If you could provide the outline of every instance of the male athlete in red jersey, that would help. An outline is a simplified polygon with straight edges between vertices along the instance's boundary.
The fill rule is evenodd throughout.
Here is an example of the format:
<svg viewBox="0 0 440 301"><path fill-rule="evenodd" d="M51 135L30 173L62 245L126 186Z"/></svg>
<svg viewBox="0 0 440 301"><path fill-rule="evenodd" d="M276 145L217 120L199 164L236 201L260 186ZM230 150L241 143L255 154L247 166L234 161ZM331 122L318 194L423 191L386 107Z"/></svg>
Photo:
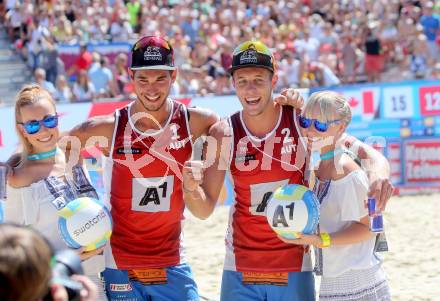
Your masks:
<svg viewBox="0 0 440 301"><path fill-rule="evenodd" d="M181 235L183 215L185 205L182 194L181 173L184 162L190 159L192 151L192 144L200 136L207 133L210 126L218 120L216 115L210 111L187 107L168 97L170 89L176 78L176 71L173 60L173 49L167 41L159 37L147 36L136 42L132 49L132 63L129 71L137 97L133 102L109 116L93 118L73 129L69 135L79 138L82 147L86 146L88 141L99 142L104 156L104 180L107 204L110 208L114 225L111 239L104 252L106 268L103 274L107 296L111 300L188 301L199 300L197 287L193 279L191 270L183 255ZM191 210L196 217L204 218L197 210Z"/></svg>
<svg viewBox="0 0 440 301"><path fill-rule="evenodd" d="M198 206L207 216L211 213L217 200L224 180L225 170L229 169L236 199L231 207L229 226L226 237L226 256L222 281L221 300L248 301L268 300L291 301L315 300L313 276L309 248L297 245L293 246L283 243L272 230L268 224L264 213L266 204L272 192L278 187L288 183L305 184L305 146L300 138L297 119L299 113L291 108L275 104L272 99L272 91L277 79L274 69L273 57L270 51L263 43L256 41L249 41L238 46L234 52L231 73L238 98L244 109L234 114L227 120L220 121L210 131L211 138L215 139L217 150L212 164L210 156L209 137L205 164L209 164L204 171L201 162L190 161L185 163L184 174L184 200L200 201L191 205ZM375 187L384 187L386 191L392 190L389 180L388 162L378 153L362 145L363 151L358 154L376 161L376 177L371 179Z"/></svg>
<svg viewBox="0 0 440 301"><path fill-rule="evenodd" d="M176 72L173 63L173 51L168 42L158 37L144 37L133 46L130 73L137 97L134 102L108 116L90 119L70 132L71 138L79 138L77 145L73 139L69 148L80 148L97 143L105 156L104 177L107 204L111 209L114 225L113 234L105 251L106 265L107 269L103 273L108 297L112 300L198 300L197 288L192 277L191 272L182 255L181 240L181 224L184 206L181 180L182 164L190 158L193 140L208 132L209 127L217 121L217 117L211 112L193 108L187 109L182 105L168 98L169 90L176 77ZM191 198L185 203L196 217L207 218L206 212L193 205ZM295 105L299 94L295 94L288 98L286 104ZM75 161L72 157L69 162Z"/></svg>

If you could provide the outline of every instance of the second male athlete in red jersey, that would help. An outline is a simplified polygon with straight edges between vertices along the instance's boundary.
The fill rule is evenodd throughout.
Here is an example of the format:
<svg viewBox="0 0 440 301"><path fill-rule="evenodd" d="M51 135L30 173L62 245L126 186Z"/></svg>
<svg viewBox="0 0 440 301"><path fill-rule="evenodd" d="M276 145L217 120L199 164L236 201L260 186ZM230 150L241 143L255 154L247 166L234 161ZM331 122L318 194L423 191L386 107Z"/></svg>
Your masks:
<svg viewBox="0 0 440 301"><path fill-rule="evenodd" d="M226 241L226 254L225 269L236 271L283 272L296 272L311 269L311 265L308 248L286 244L280 240L267 222L265 211L266 205L272 194L277 188L289 183L304 184L304 147L303 142L300 138L296 121L297 117L292 107L280 107L279 118L275 128L263 138L258 138L252 135L246 127L242 117L242 111L236 113L229 118L233 134L233 146L230 167L231 178L235 195L235 200L231 210L230 221Z"/></svg>

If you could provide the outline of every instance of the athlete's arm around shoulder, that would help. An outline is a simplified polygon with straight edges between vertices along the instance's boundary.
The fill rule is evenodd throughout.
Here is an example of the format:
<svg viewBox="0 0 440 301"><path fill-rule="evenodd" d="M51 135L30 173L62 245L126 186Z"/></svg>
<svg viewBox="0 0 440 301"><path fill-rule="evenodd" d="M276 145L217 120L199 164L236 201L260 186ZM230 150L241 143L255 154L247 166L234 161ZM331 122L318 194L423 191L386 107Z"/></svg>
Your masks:
<svg viewBox="0 0 440 301"><path fill-rule="evenodd" d="M370 184L369 196L376 198L378 207L382 210L384 210L387 202L392 195L394 188L390 179L390 166L388 161L381 153L365 143L361 142L354 137L349 135L344 135L342 143L360 159L363 168L366 172L368 176Z"/></svg>
<svg viewBox="0 0 440 301"><path fill-rule="evenodd" d="M113 113L112 115L99 116L90 118L72 129L66 133L64 133L60 140L60 144L66 147L66 151L77 151L94 146L98 146L105 156L109 156L109 151L111 146L115 124L115 117Z"/></svg>
<svg viewBox="0 0 440 301"><path fill-rule="evenodd" d="M341 158L337 163L342 168L336 168L333 170L332 177L333 180L338 180L343 178L347 176L351 173L358 170L361 170L361 168L354 160L354 159L349 156L344 154Z"/></svg>
<svg viewBox="0 0 440 301"><path fill-rule="evenodd" d="M224 182L225 174L229 166L229 159L232 145L229 125L226 120L220 120L213 125L209 130L209 135L204 146L204 161L186 161L183 171L183 186L184 198L186 205L191 212L198 218L205 219L211 215L214 209Z"/></svg>
<svg viewBox="0 0 440 301"><path fill-rule="evenodd" d="M219 119L218 115L212 111L208 109L197 107L192 108L188 108L189 118L189 122L190 130L192 135L193 141L197 140L200 136L207 135L210 129Z"/></svg>

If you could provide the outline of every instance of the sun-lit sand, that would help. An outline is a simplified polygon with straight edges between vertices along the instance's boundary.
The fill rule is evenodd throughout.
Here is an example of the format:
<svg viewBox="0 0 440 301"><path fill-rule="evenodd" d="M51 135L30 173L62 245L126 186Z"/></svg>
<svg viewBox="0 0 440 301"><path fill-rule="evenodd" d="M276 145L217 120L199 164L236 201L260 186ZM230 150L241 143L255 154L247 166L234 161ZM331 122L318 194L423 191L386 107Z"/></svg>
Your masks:
<svg viewBox="0 0 440 301"><path fill-rule="evenodd" d="M384 257L384 266L388 276L394 300L440 300L440 220L437 216L440 206L440 195L394 197L390 200L385 215L385 224L390 250ZM217 208L213 215L204 221L195 218L187 212L187 219L185 223L185 238L186 252L200 290L201 294L215 300L219 296L224 255L224 239L228 218L229 207L222 206Z"/></svg>

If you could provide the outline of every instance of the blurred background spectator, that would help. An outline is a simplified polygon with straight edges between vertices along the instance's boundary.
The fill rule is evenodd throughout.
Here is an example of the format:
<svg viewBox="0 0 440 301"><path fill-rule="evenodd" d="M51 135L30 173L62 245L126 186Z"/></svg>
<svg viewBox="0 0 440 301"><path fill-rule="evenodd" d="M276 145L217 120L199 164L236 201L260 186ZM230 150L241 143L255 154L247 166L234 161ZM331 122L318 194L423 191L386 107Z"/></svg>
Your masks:
<svg viewBox="0 0 440 301"><path fill-rule="evenodd" d="M75 102L81 102L92 101L95 99L96 95L96 90L93 84L90 80L88 74L86 70L80 70L76 78L76 80L73 86L72 93L73 91L73 98Z"/></svg>
<svg viewBox="0 0 440 301"><path fill-rule="evenodd" d="M11 0L5 2L4 19L11 40L33 70L40 67L46 70L47 81L54 83L63 64L53 62L57 55L57 44L82 46L74 65L67 72L69 81L73 81L80 70L86 70L95 86L97 97L119 96L124 97L130 93L129 79L125 69L129 63L125 53L117 56L96 70L91 70L92 56L86 46L96 43L132 42L142 35L160 35L169 39L175 50L175 62L179 69L178 79L173 89L174 94L223 94L233 92L225 72L231 62L231 53L234 47L244 40L255 38L261 40L271 48L280 62L280 80L276 89L281 89L287 85L295 87L313 87L319 85L332 85L370 81L397 81L411 79L425 79L436 73L434 66L440 62L439 46L440 40L440 1L414 0L379 0L349 1L337 0L245 1L205 0L194 2L189 0L171 1L125 0L79 0L57 1Z"/></svg>
<svg viewBox="0 0 440 301"><path fill-rule="evenodd" d="M113 74L109 67L109 59L104 56L98 56L99 60L95 65L90 68L88 72L88 76L96 92L95 98L109 98L117 94L113 79Z"/></svg>
<svg viewBox="0 0 440 301"><path fill-rule="evenodd" d="M73 95L70 87L68 84L66 77L63 75L58 75L57 79L56 80L56 90L54 95L54 99L58 102L71 102L73 99Z"/></svg>
<svg viewBox="0 0 440 301"><path fill-rule="evenodd" d="M86 73L91 66L93 62L93 57L91 53L87 50L87 44L83 42L81 42L80 47L79 54L76 60L72 66L70 67L68 71L67 70L68 75L77 75L81 71L85 71Z"/></svg>
<svg viewBox="0 0 440 301"><path fill-rule="evenodd" d="M46 80L46 71L42 68L37 68L34 72L34 79L36 83L45 89L46 89L53 97L56 91L54 84L53 84L49 81Z"/></svg>
<svg viewBox="0 0 440 301"><path fill-rule="evenodd" d="M116 56L114 65L113 66L113 79L115 80L114 85L115 83L115 91L114 96L123 96L127 94L130 90L130 80L127 69L128 60L128 56L124 53L121 53Z"/></svg>

